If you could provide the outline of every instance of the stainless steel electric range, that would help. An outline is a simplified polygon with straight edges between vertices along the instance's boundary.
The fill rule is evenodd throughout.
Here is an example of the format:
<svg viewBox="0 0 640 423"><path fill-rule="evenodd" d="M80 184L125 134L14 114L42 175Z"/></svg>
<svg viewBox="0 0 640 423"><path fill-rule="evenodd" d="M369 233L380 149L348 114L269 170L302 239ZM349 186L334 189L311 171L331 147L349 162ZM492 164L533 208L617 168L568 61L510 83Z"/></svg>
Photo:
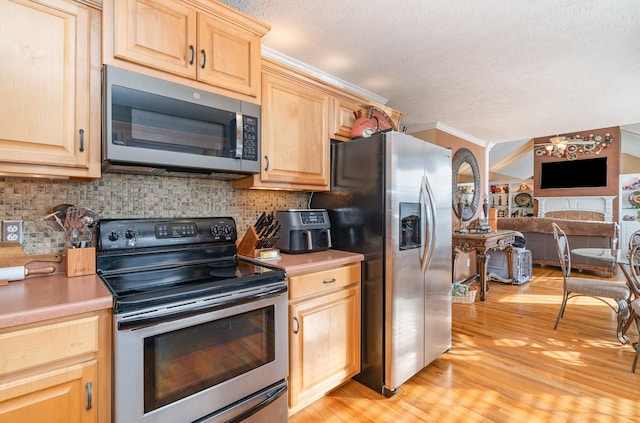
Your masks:
<svg viewBox="0 0 640 423"><path fill-rule="evenodd" d="M283 271L239 258L236 253L237 235L235 221L229 217L184 219L108 219L100 221L98 229L97 272L114 295L114 418L117 423L154 422L283 422L287 421L286 379L288 372L287 337L287 284Z"/></svg>

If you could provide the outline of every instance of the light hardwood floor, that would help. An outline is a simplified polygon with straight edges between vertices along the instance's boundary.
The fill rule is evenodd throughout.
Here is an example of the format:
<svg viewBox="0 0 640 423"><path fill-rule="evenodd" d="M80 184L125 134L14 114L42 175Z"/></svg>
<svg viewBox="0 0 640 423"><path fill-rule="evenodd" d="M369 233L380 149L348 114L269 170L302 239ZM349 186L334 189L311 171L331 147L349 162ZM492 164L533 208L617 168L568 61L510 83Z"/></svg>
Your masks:
<svg viewBox="0 0 640 423"><path fill-rule="evenodd" d="M621 345L615 335L615 315L606 305L586 297L571 300L557 330L552 329L561 301L561 273L552 267L534 267L534 278L520 287L491 282L486 302L453 305L453 340L451 349L400 387L398 394L388 399L354 381L350 381L288 419L290 423L345 422L407 423L412 422L640 422L640 371L633 375L630 370L634 354L631 344ZM628 333L633 343L638 340L638 333L634 323Z"/></svg>

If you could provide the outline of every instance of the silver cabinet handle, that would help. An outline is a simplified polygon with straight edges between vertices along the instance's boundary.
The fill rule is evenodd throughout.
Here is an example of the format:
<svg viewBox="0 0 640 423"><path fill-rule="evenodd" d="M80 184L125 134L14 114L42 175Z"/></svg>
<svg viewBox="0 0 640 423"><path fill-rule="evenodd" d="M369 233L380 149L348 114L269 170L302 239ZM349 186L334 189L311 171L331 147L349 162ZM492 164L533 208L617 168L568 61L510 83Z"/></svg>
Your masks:
<svg viewBox="0 0 640 423"><path fill-rule="evenodd" d="M93 383L89 382L86 384L87 392L87 403L86 410L91 410L92 406L92 384Z"/></svg>
<svg viewBox="0 0 640 423"><path fill-rule="evenodd" d="M80 152L84 152L84 132L85 132L83 128L79 129L79 150Z"/></svg>
<svg viewBox="0 0 640 423"><path fill-rule="evenodd" d="M295 322L295 327L293 331L294 334L297 334L299 331L300 326L297 317L294 317L293 320L294 324Z"/></svg>
<svg viewBox="0 0 640 423"><path fill-rule="evenodd" d="M268 171L269 165L269 161L268 156L265 155L264 157L265 159L266 165L264 169L264 171Z"/></svg>

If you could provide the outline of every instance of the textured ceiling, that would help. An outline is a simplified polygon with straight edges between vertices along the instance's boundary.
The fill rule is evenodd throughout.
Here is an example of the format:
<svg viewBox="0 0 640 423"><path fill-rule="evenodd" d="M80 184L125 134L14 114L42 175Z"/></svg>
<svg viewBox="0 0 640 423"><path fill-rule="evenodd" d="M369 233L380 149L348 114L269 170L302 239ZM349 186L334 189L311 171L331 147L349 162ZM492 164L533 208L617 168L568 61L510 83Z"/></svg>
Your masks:
<svg viewBox="0 0 640 423"><path fill-rule="evenodd" d="M271 26L263 41L264 46L385 98L388 105L405 113L403 124L411 132L441 125L480 143L496 143L640 122L640 0L482 0L410 0L395 2L384 0L353 1L333 0L222 0L227 4Z"/></svg>

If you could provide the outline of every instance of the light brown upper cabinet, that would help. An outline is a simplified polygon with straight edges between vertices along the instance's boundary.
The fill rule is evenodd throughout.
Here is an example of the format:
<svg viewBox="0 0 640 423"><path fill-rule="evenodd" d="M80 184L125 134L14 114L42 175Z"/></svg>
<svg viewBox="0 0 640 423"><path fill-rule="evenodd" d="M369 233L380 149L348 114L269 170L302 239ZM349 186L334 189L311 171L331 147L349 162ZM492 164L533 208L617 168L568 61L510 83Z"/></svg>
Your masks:
<svg viewBox="0 0 640 423"><path fill-rule="evenodd" d="M145 0L116 0L104 4L105 28L104 59L106 63L144 72L146 67L170 74L164 75L156 73L150 75L172 80L171 75L178 76L175 82L186 83L184 78L206 84L198 88L208 89L256 103L260 102L260 82L261 38L268 31L269 27L217 1ZM140 65L144 68L131 68L130 64Z"/></svg>
<svg viewBox="0 0 640 423"><path fill-rule="evenodd" d="M373 106L385 111L397 125L402 114L390 108L372 102L267 58L262 58L262 74L261 173L234 181L233 186L237 188L282 189L305 191L326 191L330 189L330 140L349 141L355 117L355 112Z"/></svg>
<svg viewBox="0 0 640 423"><path fill-rule="evenodd" d="M331 97L317 82L297 72L263 58L262 91L261 173L234 181L234 188L265 188L299 190L322 191L328 190L330 181L329 142L329 114Z"/></svg>
<svg viewBox="0 0 640 423"><path fill-rule="evenodd" d="M2 98L0 105L0 174L14 176L32 176L94 178L100 177L100 61L101 15L99 11L72 1L62 0L43 0L36 2L22 0L0 1L0 15L2 19L0 26L0 75L0 91Z"/></svg>

